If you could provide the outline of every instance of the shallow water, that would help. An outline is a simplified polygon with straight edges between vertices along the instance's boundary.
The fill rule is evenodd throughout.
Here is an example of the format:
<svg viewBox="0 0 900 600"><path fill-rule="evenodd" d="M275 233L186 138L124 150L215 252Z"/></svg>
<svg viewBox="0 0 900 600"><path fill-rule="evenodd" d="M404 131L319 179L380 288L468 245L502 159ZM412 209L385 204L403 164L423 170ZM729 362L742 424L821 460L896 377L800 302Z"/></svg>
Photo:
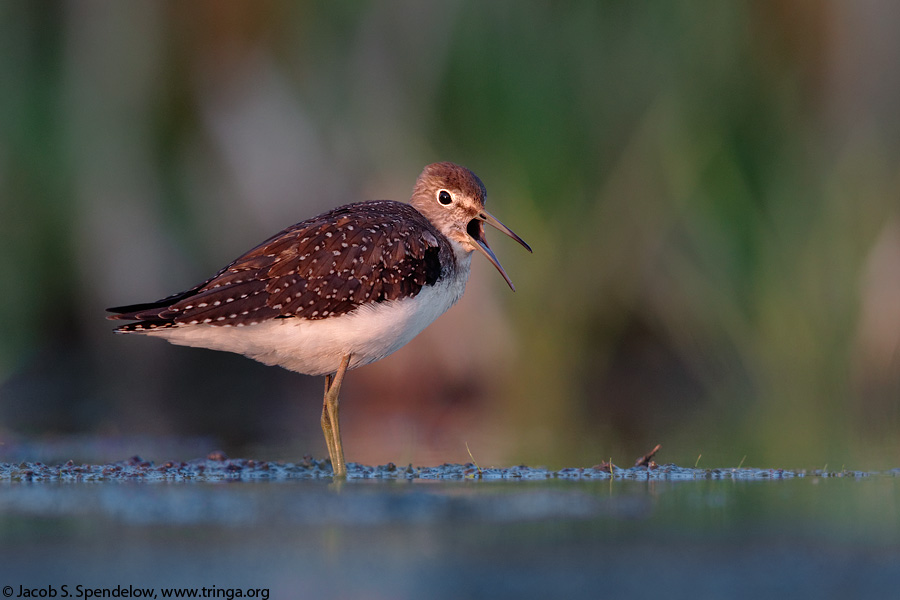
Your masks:
<svg viewBox="0 0 900 600"><path fill-rule="evenodd" d="M108 467L11 465L0 468L0 586L11 585L16 595L20 585L76 595L76 585L104 588L147 586L215 587L222 598L227 589L268 589L271 598L470 598L591 597L629 598L892 597L900 587L900 478L896 472L823 474L756 470L632 469L604 473L596 470L544 471L515 468L521 475L503 478L469 465L449 465L415 473L456 473L445 479L410 479L405 467L355 468L356 477L338 485L326 478L297 476L322 464L268 465L269 478L251 476L261 464L221 460L163 465L129 461L118 472ZM200 476L176 477L201 465L208 465Z"/></svg>

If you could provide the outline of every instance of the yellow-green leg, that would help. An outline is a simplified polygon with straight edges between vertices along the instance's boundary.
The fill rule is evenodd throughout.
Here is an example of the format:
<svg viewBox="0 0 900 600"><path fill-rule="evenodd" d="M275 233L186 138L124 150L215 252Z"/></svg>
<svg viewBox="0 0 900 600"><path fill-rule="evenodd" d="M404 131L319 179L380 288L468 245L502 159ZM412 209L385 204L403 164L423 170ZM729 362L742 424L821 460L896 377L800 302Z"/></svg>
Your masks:
<svg viewBox="0 0 900 600"><path fill-rule="evenodd" d="M326 382L321 423L332 464L334 477L339 478L346 477L346 466L343 453L339 424L339 394L344 375L348 368L351 357L348 353L342 360L336 374L326 375Z"/></svg>
<svg viewBox="0 0 900 600"><path fill-rule="evenodd" d="M325 394L325 399L323 403L323 407L321 420L321 424L328 450L329 456L331 457L333 466L334 466L335 454L333 430L328 410L328 404L327 395L330 388L333 375L326 375Z"/></svg>

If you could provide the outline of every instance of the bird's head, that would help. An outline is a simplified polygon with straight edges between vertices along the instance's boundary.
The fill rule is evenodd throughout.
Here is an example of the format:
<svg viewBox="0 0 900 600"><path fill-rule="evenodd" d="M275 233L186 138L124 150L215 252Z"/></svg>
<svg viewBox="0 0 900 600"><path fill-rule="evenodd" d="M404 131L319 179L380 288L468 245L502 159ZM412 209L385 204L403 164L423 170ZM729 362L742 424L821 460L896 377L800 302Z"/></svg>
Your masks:
<svg viewBox="0 0 900 600"><path fill-rule="evenodd" d="M440 232L466 252L479 251L496 267L511 288L515 289L511 281L485 239L484 224L489 224L515 240L531 253L531 248L520 237L485 210L486 190L480 179L470 169L448 162L429 164L418 177L410 202L416 209L429 219Z"/></svg>

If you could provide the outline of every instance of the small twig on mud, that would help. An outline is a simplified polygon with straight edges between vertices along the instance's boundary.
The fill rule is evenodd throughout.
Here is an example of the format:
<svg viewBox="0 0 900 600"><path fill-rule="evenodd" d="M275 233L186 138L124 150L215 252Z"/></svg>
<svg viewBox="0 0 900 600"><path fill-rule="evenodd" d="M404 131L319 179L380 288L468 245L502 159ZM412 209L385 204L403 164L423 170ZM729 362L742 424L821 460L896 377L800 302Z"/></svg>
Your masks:
<svg viewBox="0 0 900 600"><path fill-rule="evenodd" d="M661 444L657 444L651 451L637 459L634 466L637 467L641 467L642 466L650 468L656 467L658 465L652 459L654 455L658 452L661 447Z"/></svg>
<svg viewBox="0 0 900 600"><path fill-rule="evenodd" d="M477 473L480 477L482 471L481 469L475 460L473 455L469 447L467 442L465 442L465 445L473 465L476 467Z"/></svg>
<svg viewBox="0 0 900 600"><path fill-rule="evenodd" d="M593 469L603 471L608 471L612 476L613 472L613 468L616 468L612 461L611 456L608 462L605 460L598 464L593 467Z"/></svg>

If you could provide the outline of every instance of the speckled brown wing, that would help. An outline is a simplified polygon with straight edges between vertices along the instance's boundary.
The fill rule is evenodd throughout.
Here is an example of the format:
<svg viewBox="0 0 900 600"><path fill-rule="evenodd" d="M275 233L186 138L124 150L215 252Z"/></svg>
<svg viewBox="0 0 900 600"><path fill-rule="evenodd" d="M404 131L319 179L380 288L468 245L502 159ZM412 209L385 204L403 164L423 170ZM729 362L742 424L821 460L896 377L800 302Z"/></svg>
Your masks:
<svg viewBox="0 0 900 600"><path fill-rule="evenodd" d="M347 313L368 302L380 302L414 296L426 285L432 285L442 276L441 264L454 259L449 244L421 214L408 204L389 201L374 201L343 206L284 230L234 261L210 279L191 289L156 302L108 309L116 314L109 318L138 321L119 327L119 331L139 331L196 324L231 326L251 325L267 319L295 317L314 320Z"/></svg>

